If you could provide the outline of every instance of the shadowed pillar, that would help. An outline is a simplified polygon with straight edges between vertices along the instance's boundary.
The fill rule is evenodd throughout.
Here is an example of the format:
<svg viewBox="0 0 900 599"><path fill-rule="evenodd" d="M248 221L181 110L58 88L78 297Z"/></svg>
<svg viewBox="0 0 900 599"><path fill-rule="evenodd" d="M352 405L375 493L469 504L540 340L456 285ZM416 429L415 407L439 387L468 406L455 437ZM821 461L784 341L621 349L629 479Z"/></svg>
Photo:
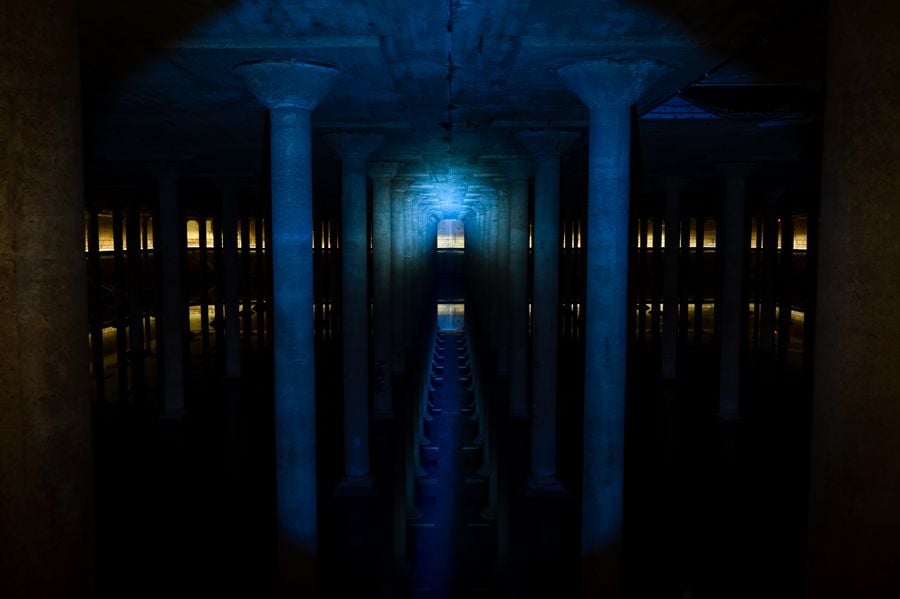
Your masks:
<svg viewBox="0 0 900 599"><path fill-rule="evenodd" d="M679 252L680 212L681 194L688 181L682 179L673 178L665 180L665 225L666 237L664 272L664 303L661 376L665 379L674 379L677 373L677 312L679 277Z"/></svg>
<svg viewBox="0 0 900 599"><path fill-rule="evenodd" d="M741 380L742 331L746 309L743 296L744 256L746 243L745 216L745 181L758 165L749 163L716 164L717 171L726 179L726 193L722 210L722 223L719 235L722 259L722 289L717 311L721 314L720 323L721 357L719 418L723 420L734 420L740 417L739 409Z"/></svg>
<svg viewBox="0 0 900 599"><path fill-rule="evenodd" d="M325 136L325 140L341 158L342 220L342 322L344 422L344 476L340 486L346 491L359 486L370 486L368 396L369 368L368 349L369 341L367 196L366 187L366 159L385 140L382 135L339 133Z"/></svg>
<svg viewBox="0 0 900 599"><path fill-rule="evenodd" d="M535 207L533 240L534 262L533 302L532 313L533 323L532 453L530 485L533 489L550 492L561 491L562 487L556 476L557 381L558 315L559 310L558 289L558 276L560 241L559 226L560 157L578 137L577 133L553 130L522 131L515 136L535 158Z"/></svg>
<svg viewBox="0 0 900 599"><path fill-rule="evenodd" d="M292 60L272 60L246 63L236 66L235 71L244 78L250 91L271 111L272 276L274 313L274 375L277 527L279 547L279 592L283 597L315 594L315 569L317 549L316 506L315 379L313 321L312 194L310 112L332 89L340 72L332 67Z"/></svg>
<svg viewBox="0 0 900 599"><path fill-rule="evenodd" d="M503 163L510 182L509 207L509 282L510 364L509 374L510 414L516 417L523 417L527 415L527 367L528 303L527 280L528 250L528 180L531 174L531 164L524 160L516 160Z"/></svg>
<svg viewBox="0 0 900 599"><path fill-rule="evenodd" d="M222 193L223 274L225 323L225 379L236 380L241 376L240 350L240 326L239 267L237 241L238 197L238 189L239 181L228 177L222 177L215 180Z"/></svg>
<svg viewBox="0 0 900 599"><path fill-rule="evenodd" d="M628 236L631 122L630 107L666 67L660 61L638 58L600 58L561 67L557 72L561 79L590 109L589 189L588 194L585 299L585 372L583 500L582 509L582 589L584 596L618 597L620 593L624 456L625 387L628 253L630 240Z"/></svg>
<svg viewBox="0 0 900 599"><path fill-rule="evenodd" d="M900 589L900 459L900 312L896 303L900 297L898 224L900 220L900 121L897 114L900 80L898 73L900 5L896 3L831 0L830 9L828 76L825 104L824 144L819 254L809 517L809 599L825 599L851 597L882 598L897 597Z"/></svg>
<svg viewBox="0 0 900 599"><path fill-rule="evenodd" d="M179 205L179 169L173 164L157 163L150 167L158 183L159 197L159 238L156 247L160 262L162 306L162 341L164 418L181 418L184 414L184 334L186 325L185 302L183 286L183 253L184 240Z"/></svg>
<svg viewBox="0 0 900 599"><path fill-rule="evenodd" d="M5 597L93 597L93 542L91 450L91 410L88 387L87 321L82 166L81 111L75 2L64 0L4 0L0 13L0 147L0 304L4 308L0 328L0 593Z"/></svg>
<svg viewBox="0 0 900 599"><path fill-rule="evenodd" d="M499 306L497 312L498 339L497 344L497 372L500 376L508 377L510 369L510 291L509 287L510 277L510 197L507 179L503 177L495 181L498 230L497 257L497 265L495 282L496 288L496 298Z"/></svg>
<svg viewBox="0 0 900 599"><path fill-rule="evenodd" d="M779 200L786 190L782 187L772 187L761 190L764 201L763 252L763 291L759 345L760 351L772 355L775 350L776 283L778 256L778 206Z"/></svg>
<svg viewBox="0 0 900 599"><path fill-rule="evenodd" d="M407 304L405 290L406 272L405 249L405 198L410 185L410 179L402 178L395 178L392 185L391 210L391 321L391 346L392 351L391 368L392 376L401 376L405 369L405 352L406 308Z"/></svg>
<svg viewBox="0 0 900 599"><path fill-rule="evenodd" d="M369 164L369 174L373 181L373 250L374 284L374 348L375 384L374 409L376 417L390 417L392 413L391 365L392 331L392 191L392 180L398 171L399 163L391 162L377 162Z"/></svg>

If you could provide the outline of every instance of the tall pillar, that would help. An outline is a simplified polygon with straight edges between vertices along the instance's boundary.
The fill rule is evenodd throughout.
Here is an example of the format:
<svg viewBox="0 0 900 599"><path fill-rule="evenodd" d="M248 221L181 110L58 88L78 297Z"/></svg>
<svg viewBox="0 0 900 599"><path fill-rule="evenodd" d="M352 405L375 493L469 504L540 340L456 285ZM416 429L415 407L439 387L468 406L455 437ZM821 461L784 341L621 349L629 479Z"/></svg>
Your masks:
<svg viewBox="0 0 900 599"><path fill-rule="evenodd" d="M829 11L828 86L826 93L817 304L809 518L809 598L814 599L845 597L896 597L900 585L900 512L896 507L900 489L900 368L900 313L897 309L900 285L896 269L900 261L897 225L900 220L900 143L900 121L897 117L898 82L897 69L900 39L897 35L900 7L896 3L832 0Z"/></svg>
<svg viewBox="0 0 900 599"><path fill-rule="evenodd" d="M630 107L665 67L657 60L638 58L600 58L561 67L557 72L563 81L590 109L589 183L586 238L585 355L584 456L582 519L582 587L584 596L618 597L620 592L623 500L625 387L628 255L631 241L628 234L631 122Z"/></svg>
<svg viewBox="0 0 900 599"><path fill-rule="evenodd" d="M187 315L185 309L186 303L183 286L183 276L184 224L180 216L179 199L179 173L177 167L171 164L155 164L150 166L158 182L159 206L159 238L155 243L161 276L162 318L157 324L162 340L163 405L163 418L181 418L185 409L184 390L184 341ZM204 230L201 226L201 239Z"/></svg>
<svg viewBox="0 0 900 599"><path fill-rule="evenodd" d="M4 312L0 324L0 586L5 597L93 596L93 547L90 398L88 387L87 317L85 271L81 125L76 3L68 0L10 0L0 10L0 130L3 143L0 152L0 302Z"/></svg>
<svg viewBox="0 0 900 599"><path fill-rule="evenodd" d="M240 300L239 287L240 269L237 244L238 196L238 182L230 178L221 178L216 181L222 194L223 276L225 328L225 367L224 374L226 379L235 380L241 376L240 336Z"/></svg>
<svg viewBox="0 0 900 599"><path fill-rule="evenodd" d="M384 142L382 135L340 133L328 135L324 138L341 158L342 220L342 311L344 426L344 478L341 484L344 488L369 485L369 419L368 414L369 360L368 356L369 334L367 193L366 186L366 160L371 153Z"/></svg>
<svg viewBox="0 0 900 599"><path fill-rule="evenodd" d="M510 182L509 209L509 295L510 351L509 386L511 416L522 417L528 414L527 381L528 301L527 280L528 252L528 182L531 172L530 164L522 159L503 163Z"/></svg>
<svg viewBox="0 0 900 599"><path fill-rule="evenodd" d="M399 168L399 164L394 162L377 162L369 165L369 174L373 181L373 256L374 278L374 374L375 388L374 407L375 415L379 417L388 417L392 415L391 363L392 359L392 199L391 183Z"/></svg>
<svg viewBox="0 0 900 599"><path fill-rule="evenodd" d="M672 178L665 181L665 220L666 240L664 270L664 302L661 376L665 379L674 379L677 373L677 314L679 275L679 231L681 194L687 182L682 179Z"/></svg>
<svg viewBox="0 0 900 599"><path fill-rule="evenodd" d="M741 364L744 317L746 310L743 294L744 262L745 247L747 243L745 223L745 181L758 165L747 163L716 164L717 171L726 179L726 193L721 213L722 222L717 234L718 244L721 249L722 289L717 311L720 316L720 338L721 344L719 417L725 421L740 418L739 406L741 385Z"/></svg>
<svg viewBox="0 0 900 599"><path fill-rule="evenodd" d="M559 219L560 169L560 155L566 151L578 137L576 133L553 130L522 131L515 136L535 158L535 205L533 243L534 259L533 305L532 406L532 452L530 485L535 488L558 490L561 486L556 476L556 440L558 333L558 277L560 242Z"/></svg>
<svg viewBox="0 0 900 599"><path fill-rule="evenodd" d="M498 216L497 262L496 279L496 299L499 306L497 312L496 324L498 328L497 355L497 373L501 376L508 377L510 370L510 291L509 287L510 277L510 199L507 181L504 176L495 186L497 192L496 201Z"/></svg>
<svg viewBox="0 0 900 599"><path fill-rule="evenodd" d="M246 82L249 89L271 112L271 238L267 245L272 254L273 313L275 324L273 344L275 419L276 487L276 512L278 532L279 594L284 597L315 593L315 568L317 551L316 506L316 441L314 339L313 330L312 191L310 117L313 109L332 89L340 72L336 68L293 60L264 60L240 64L234 69Z"/></svg>
<svg viewBox="0 0 900 599"><path fill-rule="evenodd" d="M391 280L391 344L392 348L391 371L394 376L402 375L405 368L405 331L407 327L406 296L404 290L406 275L405 250L405 201L404 197L410 185L410 179L394 179L391 202L391 268L390 272Z"/></svg>
<svg viewBox="0 0 900 599"><path fill-rule="evenodd" d="M763 352L770 354L774 353L775 347L776 280L777 276L778 240L778 201L785 191L783 187L774 187L761 189L764 201L763 245L763 265L762 269L763 283L763 295L761 305L761 316L759 349Z"/></svg>

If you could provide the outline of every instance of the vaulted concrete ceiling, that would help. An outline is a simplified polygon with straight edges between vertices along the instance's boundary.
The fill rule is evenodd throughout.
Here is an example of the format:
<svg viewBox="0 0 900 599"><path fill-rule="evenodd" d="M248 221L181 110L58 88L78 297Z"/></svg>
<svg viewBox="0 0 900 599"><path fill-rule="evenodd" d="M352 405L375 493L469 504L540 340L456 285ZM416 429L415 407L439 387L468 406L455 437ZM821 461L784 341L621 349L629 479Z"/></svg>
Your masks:
<svg viewBox="0 0 900 599"><path fill-rule="evenodd" d="M401 160L438 179L468 165L523 153L511 136L525 127L584 128L588 111L553 73L557 67L584 58L617 53L657 57L673 68L639 102L645 112L715 69L705 84L805 83L821 79L815 20L809 21L809 0L433 0L141 0L137 1L83 0L82 5L82 74L85 97L87 157L91 167L127 170L142 161L163 158L188 158L201 172L258 172L262 151L264 111L231 70L236 63L262 58L292 57L335 64L346 74L313 115L314 134L343 130L376 130L388 138L372 159ZM665 118L645 121L646 149L651 171L678 171L714 152L716 140L727 139L726 155L753 154L775 147L789 159L797 152L792 128L762 130L757 124L718 119L692 120ZM773 25L778 43L748 57L739 53ZM678 150L691 135L702 137L707 145ZM716 68L737 55L725 68Z"/></svg>

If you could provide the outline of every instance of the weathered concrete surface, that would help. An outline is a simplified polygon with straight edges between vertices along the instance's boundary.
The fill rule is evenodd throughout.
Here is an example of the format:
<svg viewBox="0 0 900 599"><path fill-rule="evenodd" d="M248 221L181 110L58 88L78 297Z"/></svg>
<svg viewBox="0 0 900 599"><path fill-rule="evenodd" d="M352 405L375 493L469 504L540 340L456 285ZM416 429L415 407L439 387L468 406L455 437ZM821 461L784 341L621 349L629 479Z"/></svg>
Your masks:
<svg viewBox="0 0 900 599"><path fill-rule="evenodd" d="M582 590L584 596L620 596L624 469L627 283L629 249L628 228L630 190L631 106L666 67L654 59L609 57L591 60L565 66L557 71L562 80L591 110L589 150L585 306L585 383L582 530Z"/></svg>
<svg viewBox="0 0 900 599"><path fill-rule="evenodd" d="M274 357L276 480L276 506L279 546L279 593L284 597L315 593L315 574L317 553L315 376L313 319L312 192L310 111L330 92L339 73L338 69L286 59L282 61L261 61L239 65L236 70L257 98L271 110L272 277L275 328Z"/></svg>
<svg viewBox="0 0 900 599"><path fill-rule="evenodd" d="M816 599L844 597L896 597L900 591L900 511L896 508L900 490L900 350L900 313L897 308L900 284L896 269L900 261L897 225L900 220L900 143L900 118L896 109L900 90L900 38L897 34L900 6L885 0L865 3L835 0L831 4L822 190L815 381L812 430L809 537L810 562L809 597Z"/></svg>
<svg viewBox="0 0 900 599"><path fill-rule="evenodd" d="M0 6L0 138L4 141L0 164L0 304L4 308L0 326L0 595L7 597L84 597L93 594L93 545L90 404L88 389L87 316L83 226L81 113L75 3L69 0L9 0Z"/></svg>

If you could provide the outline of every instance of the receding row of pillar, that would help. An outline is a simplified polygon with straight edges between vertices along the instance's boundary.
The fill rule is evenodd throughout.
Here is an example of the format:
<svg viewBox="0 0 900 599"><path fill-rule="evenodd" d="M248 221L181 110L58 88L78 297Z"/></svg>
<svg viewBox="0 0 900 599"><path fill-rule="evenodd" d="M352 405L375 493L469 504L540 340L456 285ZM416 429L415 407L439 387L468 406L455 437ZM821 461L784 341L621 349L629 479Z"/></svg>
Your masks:
<svg viewBox="0 0 900 599"><path fill-rule="evenodd" d="M0 43L5 83L13 92L0 95L10 143L2 163L5 180L0 229L0 294L11 317L0 320L2 405L0 545L17 550L0 552L0 575L11 596L89 596L93 589L89 394L87 390L81 163L76 14L74 2L15 2L16 10L4 13L8 35ZM894 503L900 472L892 458L898 451L900 377L896 368L900 322L894 309L896 282L891 266L900 260L893 229L898 209L896 93L885 81L899 40L879 7L839 0L832 3L822 214L822 244L810 510L811 596L826 597L860 594L883 596L896 585L898 518ZM587 244L584 497L582 512L582 554L586 591L617 593L621 554L627 234L630 106L662 66L655 60L605 58L562 67L558 75L591 109ZM280 573L284 595L311 586L316 556L315 387L312 320L302 306L312 306L310 113L336 82L337 69L294 61L262 61L238 67L253 92L271 110L272 194L277 490ZM180 390L167 388L167 410L178 413ZM429 230L406 210L407 231ZM734 176L728 194L739 203L743 185ZM405 298L422 289L415 278L403 284ZM735 335L723 330L723 359ZM405 258L424 265L421 248ZM177 307L164 302L164 318L171 319ZM726 215L723 230L736 230L735 219ZM734 414L736 403L722 405L722 416ZM722 376L723 397L735 383ZM54 236L43 236L50 220Z"/></svg>

